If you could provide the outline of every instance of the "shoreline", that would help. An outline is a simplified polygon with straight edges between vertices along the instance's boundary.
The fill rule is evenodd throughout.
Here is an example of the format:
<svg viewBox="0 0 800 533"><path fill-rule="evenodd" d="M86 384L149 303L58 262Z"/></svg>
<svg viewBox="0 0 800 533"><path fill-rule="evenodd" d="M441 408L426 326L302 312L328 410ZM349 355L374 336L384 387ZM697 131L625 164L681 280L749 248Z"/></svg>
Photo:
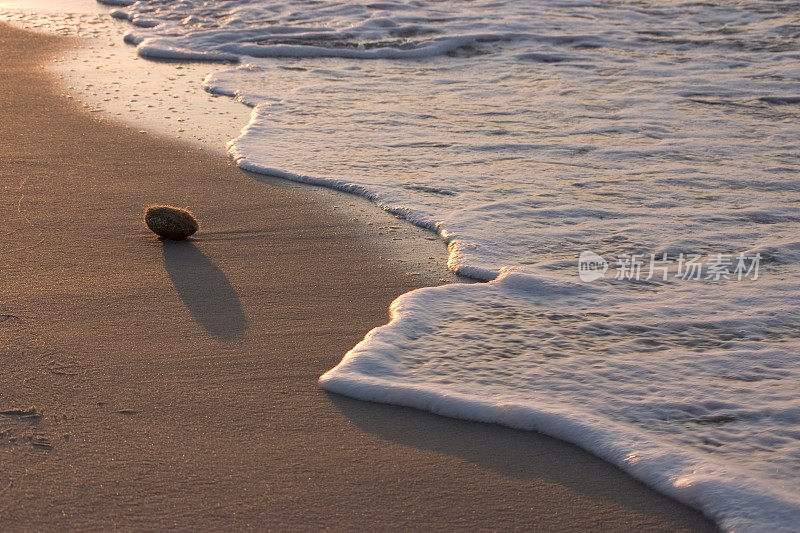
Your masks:
<svg viewBox="0 0 800 533"><path fill-rule="evenodd" d="M93 115L62 95L54 76L41 66L76 41L36 34L0 25L0 103L2 107L0 175L6 192L2 201L4 301L0 302L3 368L0 386L0 453L6 466L0 477L0 520L9 529L59 528L200 529L293 527L374 528L593 529L714 530L699 513L667 499L579 448L533 433L440 417L411 409L363 402L324 393L315 382L373 327L386 322L389 303L400 294L439 280L437 272L408 276L404 267L382 259L378 231L323 202L305 186L267 178L254 179L220 156L174 140L156 137ZM195 241L162 244L146 231L140 220L144 205L168 202L192 208L202 225Z"/></svg>

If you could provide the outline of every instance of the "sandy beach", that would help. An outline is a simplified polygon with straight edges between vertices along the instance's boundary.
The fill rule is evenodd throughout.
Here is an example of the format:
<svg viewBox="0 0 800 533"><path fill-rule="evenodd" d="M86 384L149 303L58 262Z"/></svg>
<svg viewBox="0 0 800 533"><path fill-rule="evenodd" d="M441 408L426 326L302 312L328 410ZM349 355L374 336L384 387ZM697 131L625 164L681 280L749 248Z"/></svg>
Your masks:
<svg viewBox="0 0 800 533"><path fill-rule="evenodd" d="M361 402L324 393L316 384L318 379L372 328L386 322L389 303L402 293L438 280L438 273L410 277L402 266L385 261L375 244L376 230L339 212L299 185L248 176L218 155L109 121L69 100L44 65L73 41L0 26L0 183L2 299L0 303L0 529L7 531L70 529L178 530L355 528L698 531L715 529L701 514L667 499L580 449L537 434L439 417L415 410ZM202 223L194 241L162 244L141 224L142 207L156 202L191 207Z"/></svg>

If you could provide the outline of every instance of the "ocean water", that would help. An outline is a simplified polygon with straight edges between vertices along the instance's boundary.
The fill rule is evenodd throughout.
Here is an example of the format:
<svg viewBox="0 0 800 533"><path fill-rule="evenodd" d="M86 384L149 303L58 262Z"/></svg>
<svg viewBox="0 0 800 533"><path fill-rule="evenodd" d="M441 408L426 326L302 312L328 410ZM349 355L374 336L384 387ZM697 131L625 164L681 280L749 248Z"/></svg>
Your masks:
<svg viewBox="0 0 800 533"><path fill-rule="evenodd" d="M374 330L319 381L325 389L367 400L406 405L446 415L537 430L580 445L661 491L701 510L728 531L796 531L800 516L800 125L800 1L580 1L500 0L450 1L102 0L117 7L109 15L128 25L124 40L143 58L217 62L203 84L207 92L231 97L252 108L250 121L227 147L235 162L247 170L348 191L439 235L448 243L450 269L488 283L449 285L410 292L393 303L391 323Z"/></svg>

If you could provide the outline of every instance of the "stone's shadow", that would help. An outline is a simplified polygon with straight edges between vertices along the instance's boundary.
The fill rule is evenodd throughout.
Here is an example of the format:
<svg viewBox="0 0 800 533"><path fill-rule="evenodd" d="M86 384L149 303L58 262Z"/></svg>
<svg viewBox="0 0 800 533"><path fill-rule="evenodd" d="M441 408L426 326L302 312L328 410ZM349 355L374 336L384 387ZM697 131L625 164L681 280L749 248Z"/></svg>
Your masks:
<svg viewBox="0 0 800 533"><path fill-rule="evenodd" d="M247 321L239 298L234 288L224 273L190 241L174 241L164 240L162 249L165 268L179 296L197 323L213 336L225 340L230 340L242 334L247 328Z"/></svg>
<svg viewBox="0 0 800 533"><path fill-rule="evenodd" d="M622 507L633 509L643 514L669 519L670 515L664 508L677 508L694 516L695 511L654 492L619 469L573 445L533 431L518 430L498 425L454 419L407 407L368 402L326 392L328 400L362 431L402 445L435 452L462 459L510 478L521 480L538 480L550 484L559 484L593 499L611 501ZM698 530L718 531L716 525L701 517L697 524ZM660 500L661 506L652 504Z"/></svg>

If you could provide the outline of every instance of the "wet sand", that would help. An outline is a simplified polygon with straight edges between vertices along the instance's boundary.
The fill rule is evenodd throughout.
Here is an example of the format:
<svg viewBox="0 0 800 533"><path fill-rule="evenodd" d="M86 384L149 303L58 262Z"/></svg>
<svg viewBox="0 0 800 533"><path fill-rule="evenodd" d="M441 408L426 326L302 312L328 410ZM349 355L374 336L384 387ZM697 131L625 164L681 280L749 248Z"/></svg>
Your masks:
<svg viewBox="0 0 800 533"><path fill-rule="evenodd" d="M315 381L370 329L387 321L388 304L399 294L439 279L437 273L409 277L402 265L382 259L375 229L332 208L306 187L246 175L218 155L102 119L69 100L43 65L75 41L0 27L0 277L3 289L0 307L0 529L265 529L358 528L580 530L713 530L713 525L694 511L669 500L577 448L537 434L444 418L409 409L361 402L324 393ZM143 227L140 215L145 204L171 203L192 208L203 226L193 242L161 243Z"/></svg>

